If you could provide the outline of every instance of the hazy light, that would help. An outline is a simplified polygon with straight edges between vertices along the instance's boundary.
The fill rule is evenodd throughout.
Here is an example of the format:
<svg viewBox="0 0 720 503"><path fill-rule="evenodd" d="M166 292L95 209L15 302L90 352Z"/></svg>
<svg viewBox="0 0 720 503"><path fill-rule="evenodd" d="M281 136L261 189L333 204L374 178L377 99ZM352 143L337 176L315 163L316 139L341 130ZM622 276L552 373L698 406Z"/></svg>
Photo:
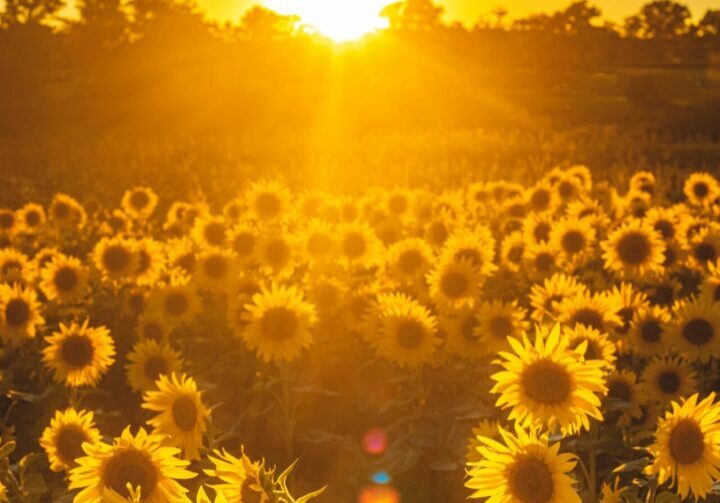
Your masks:
<svg viewBox="0 0 720 503"><path fill-rule="evenodd" d="M376 484L385 485L390 483L391 477L389 473L383 470L376 472L371 476L371 480Z"/></svg>
<svg viewBox="0 0 720 503"><path fill-rule="evenodd" d="M400 495L393 487L387 486L372 486L361 489L358 499L358 503L400 503Z"/></svg>
<svg viewBox="0 0 720 503"><path fill-rule="evenodd" d="M387 447L387 436L383 429L375 428L366 432L362 440L363 447L366 452L370 454L382 454Z"/></svg>
<svg viewBox="0 0 720 503"><path fill-rule="evenodd" d="M321 34L337 42L345 42L357 39L377 29L387 28L388 24L387 19L380 17L380 11L392 0L265 0L266 6L280 13L299 15L302 23L316 30Z"/></svg>

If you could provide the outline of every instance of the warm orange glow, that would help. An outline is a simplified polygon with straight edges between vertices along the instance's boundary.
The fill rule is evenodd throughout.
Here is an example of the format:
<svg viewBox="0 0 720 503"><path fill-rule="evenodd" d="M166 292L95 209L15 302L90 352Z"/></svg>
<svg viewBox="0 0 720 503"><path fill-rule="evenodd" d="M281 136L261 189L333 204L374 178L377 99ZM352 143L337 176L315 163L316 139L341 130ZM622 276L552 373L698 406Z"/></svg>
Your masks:
<svg viewBox="0 0 720 503"><path fill-rule="evenodd" d="M300 16L301 22L311 30L315 31L337 42L345 42L355 40L375 30L387 27L387 20L380 16L381 9L388 4L390 0L266 0L266 6L283 14L294 14Z"/></svg>

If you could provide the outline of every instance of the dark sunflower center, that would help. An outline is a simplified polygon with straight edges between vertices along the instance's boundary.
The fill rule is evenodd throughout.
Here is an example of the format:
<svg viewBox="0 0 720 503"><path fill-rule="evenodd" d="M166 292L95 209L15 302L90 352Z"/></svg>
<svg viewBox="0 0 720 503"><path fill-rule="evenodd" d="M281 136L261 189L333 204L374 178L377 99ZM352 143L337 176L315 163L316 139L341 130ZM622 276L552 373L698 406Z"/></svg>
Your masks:
<svg viewBox="0 0 720 503"><path fill-rule="evenodd" d="M87 366L92 362L95 351L93 343L88 337L81 335L71 335L62 343L61 350L61 354L64 361L71 367L80 368Z"/></svg>
<svg viewBox="0 0 720 503"><path fill-rule="evenodd" d="M154 321L149 321L143 325L143 337L147 339L158 341L162 340L164 333L164 329L162 324L158 322Z"/></svg>
<svg viewBox="0 0 720 503"><path fill-rule="evenodd" d="M581 324L598 330L602 332L604 328L604 320L602 314L595 310L590 308L581 308L574 313L571 319L571 324Z"/></svg>
<svg viewBox="0 0 720 503"><path fill-rule="evenodd" d="M342 247L345 255L352 259L355 259L360 257L366 252L367 246L365 239L362 235L356 233L352 233L345 236Z"/></svg>
<svg viewBox="0 0 720 503"><path fill-rule="evenodd" d="M654 297L653 298L654 302L659 305L669 305L673 304L675 297L675 291L673 287L669 285L661 285L656 288Z"/></svg>
<svg viewBox="0 0 720 503"><path fill-rule="evenodd" d="M31 314L29 305L24 299L14 298L7 303L5 307L5 322L12 327L18 327L23 325L28 322Z"/></svg>
<svg viewBox="0 0 720 503"><path fill-rule="evenodd" d="M541 210L547 208L550 203L550 194L545 190L537 190L532 193L531 199L531 203L533 207L537 210Z"/></svg>
<svg viewBox="0 0 720 503"><path fill-rule="evenodd" d="M85 455L82 446L83 442L89 441L84 432L79 427L73 426L66 426L61 429L56 438L55 446L56 446L58 455L66 465L73 465L76 459Z"/></svg>
<svg viewBox="0 0 720 503"><path fill-rule="evenodd" d="M423 259L421 253L416 250L405 250L400 256L398 260L398 267L403 273L410 274L414 272L421 267L423 263Z"/></svg>
<svg viewBox="0 0 720 503"><path fill-rule="evenodd" d="M669 446L671 457L679 464L692 464L702 459L705 448L704 436L702 430L694 420L688 419L682 419L674 426L670 435Z"/></svg>
<svg viewBox="0 0 720 503"><path fill-rule="evenodd" d="M585 245L585 238L581 232L572 230L565 233L562 237L561 241L561 245L564 251L569 254L573 255L579 253L584 249Z"/></svg>
<svg viewBox="0 0 720 503"><path fill-rule="evenodd" d="M215 246L219 246L223 244L225 240L225 226L218 222L210 222L205 226L204 231L204 236L206 240L210 245Z"/></svg>
<svg viewBox="0 0 720 503"><path fill-rule="evenodd" d="M702 199L708 196L709 192L709 186L704 182L698 182L693 185L693 192L695 196Z"/></svg>
<svg viewBox="0 0 720 503"><path fill-rule="evenodd" d="M674 225L670 222L666 220L658 220L654 225L654 229L660 233L663 239L668 240L673 238L675 234L675 229Z"/></svg>
<svg viewBox="0 0 720 503"><path fill-rule="evenodd" d="M276 215L280 212L280 201L275 195L266 193L258 196L255 203L256 208L261 215L268 217L272 217Z"/></svg>
<svg viewBox="0 0 720 503"><path fill-rule="evenodd" d="M76 286L78 282L78 277L76 271L72 267L64 266L57 270L53 278L55 287L59 290L65 292L72 291Z"/></svg>
<svg viewBox="0 0 720 503"><path fill-rule="evenodd" d="M477 342L478 338L475 332L475 328L478 324L476 317L470 314L463 322L461 326L461 332L463 337L473 343Z"/></svg>
<svg viewBox="0 0 720 503"><path fill-rule="evenodd" d="M512 321L505 316L496 316L489 321L488 327L490 332L492 336L503 340L511 334L513 326Z"/></svg>
<svg viewBox="0 0 720 503"><path fill-rule="evenodd" d="M194 400L187 396L181 396L173 402L172 411L173 420L178 427L184 431L192 431L197 422L197 415L198 411Z"/></svg>
<svg viewBox="0 0 720 503"><path fill-rule="evenodd" d="M332 246L332 241L331 237L325 234L319 233L315 233L308 239L308 243L307 247L308 251L311 255L316 256L326 255L331 250Z"/></svg>
<svg viewBox="0 0 720 503"><path fill-rule="evenodd" d="M457 271L451 271L444 274L441 279L441 288L443 293L448 297L454 299L460 298L467 293L469 286L469 282L465 275Z"/></svg>
<svg viewBox="0 0 720 503"><path fill-rule="evenodd" d="M523 503L545 503L551 500L553 495L554 489L553 479L550 469L544 461L531 457L526 457L516 460L510 471L509 483L510 489L516 499Z"/></svg>
<svg viewBox="0 0 720 503"><path fill-rule="evenodd" d="M167 313L173 316L177 316L181 315L186 312L189 307L189 301L186 295L180 292L171 292L166 296L165 303L165 309Z"/></svg>
<svg viewBox="0 0 720 503"><path fill-rule="evenodd" d="M714 336L714 330L712 325L706 320L701 318L697 318L689 321L685 324L682 330L682 337L691 344L698 346L706 345Z"/></svg>
<svg viewBox="0 0 720 503"><path fill-rule="evenodd" d="M622 380L614 380L609 384L608 389L608 397L623 401L624 402L630 402L632 398L632 390L629 384Z"/></svg>
<svg viewBox="0 0 720 503"><path fill-rule="evenodd" d="M574 186L571 182L564 181L559 184L558 188L558 192L560 196L563 200L570 198L573 194L574 190Z"/></svg>
<svg viewBox="0 0 720 503"><path fill-rule="evenodd" d="M542 222L537 224L533 230L533 235L536 240L540 242L544 242L548 240L551 228L550 229L550 225L544 222Z"/></svg>
<svg viewBox="0 0 720 503"><path fill-rule="evenodd" d="M158 379L160 375L164 375L168 374L169 370L168 364L166 360L160 356L152 356L145 361L144 367L144 371L145 375L149 380L154 382Z"/></svg>
<svg viewBox="0 0 720 503"><path fill-rule="evenodd" d="M694 247L693 253L696 259L702 264L703 264L709 261L714 262L717 257L717 253L714 247L709 243L700 243Z"/></svg>
<svg viewBox="0 0 720 503"><path fill-rule="evenodd" d="M132 206L137 209L142 210L150 203L150 199L148 195L145 191L139 190L132 193L130 200Z"/></svg>
<svg viewBox="0 0 720 503"><path fill-rule="evenodd" d="M441 244L445 242L449 235L448 230L442 222L434 222L430 227L429 232L432 242L437 244Z"/></svg>
<svg viewBox="0 0 720 503"><path fill-rule="evenodd" d="M565 402L571 394L571 378L566 369L553 361L541 360L530 365L525 371L522 377L522 385L524 390L528 397L537 402L550 405L559 404Z"/></svg>
<svg viewBox="0 0 720 503"><path fill-rule="evenodd" d="M617 313L620 318L622 322L622 326L619 332L625 333L629 330L634 313L634 307L625 307L620 309Z"/></svg>
<svg viewBox="0 0 720 503"><path fill-rule="evenodd" d="M275 307L267 310L264 315L261 322L261 327L263 335L270 339L280 341L288 339L294 336L298 328L299 321L297 315L291 310L285 307Z"/></svg>
<svg viewBox="0 0 720 503"><path fill-rule="evenodd" d="M245 257L249 255L254 251L255 245L256 240L254 235L248 232L242 233L236 235L233 240L233 250L241 257Z"/></svg>
<svg viewBox="0 0 720 503"><path fill-rule="evenodd" d="M54 205L53 210L55 217L61 220L66 218L70 216L71 212L71 208L67 203L59 202Z"/></svg>
<svg viewBox="0 0 720 503"><path fill-rule="evenodd" d="M518 245L511 248L508 253L508 259L511 263L518 264L522 259L524 248L522 245Z"/></svg>
<svg viewBox="0 0 720 503"><path fill-rule="evenodd" d="M41 218L39 213L35 211L29 211L25 216L25 222L28 226L32 227L36 227L40 224Z"/></svg>
<svg viewBox="0 0 720 503"><path fill-rule="evenodd" d="M672 370L668 370L661 373L658 378L657 383L660 389L666 394L675 394L679 389L681 384L681 380L679 375L674 371Z"/></svg>
<svg viewBox="0 0 720 503"><path fill-rule="evenodd" d="M638 265L647 260L650 252L650 244L646 237L640 233L628 233L619 240L616 248L620 261L629 265Z"/></svg>
<svg viewBox="0 0 720 503"><path fill-rule="evenodd" d="M112 272L119 272L125 270L130 265L132 258L131 252L123 246L119 245L115 245L107 248L103 254L102 261L106 269Z"/></svg>
<svg viewBox="0 0 720 503"><path fill-rule="evenodd" d="M196 260L195 253L189 252L182 255L176 259L176 265L183 269L183 270L189 274L192 274L195 270Z"/></svg>
<svg viewBox="0 0 720 503"><path fill-rule="evenodd" d="M290 255L290 248L286 242L280 238L269 243L266 247L266 256L268 261L272 266L277 267L284 265L289 261Z"/></svg>
<svg viewBox="0 0 720 503"><path fill-rule="evenodd" d="M221 255L213 255L208 257L204 264L205 271L209 277L217 279L225 276L228 270L228 264L226 259Z"/></svg>
<svg viewBox="0 0 720 503"><path fill-rule="evenodd" d="M640 331L641 338L648 343L657 343L660 339L662 335L662 326L656 321L652 320L646 322L641 326Z"/></svg>
<svg viewBox="0 0 720 503"><path fill-rule="evenodd" d="M404 348L410 350L418 348L422 343L425 331L421 323L415 320L405 320L397 327L397 340L399 345Z"/></svg>
<svg viewBox="0 0 720 503"><path fill-rule="evenodd" d="M12 213L8 212L0 213L0 229L9 229L13 227L15 222L15 219Z"/></svg>
<svg viewBox="0 0 720 503"><path fill-rule="evenodd" d="M149 501L158 483L158 471L155 465L148 455L135 449L130 449L116 453L107 463L103 475L103 484L125 498L130 498L130 493L127 488L128 484L133 488L139 488L143 499Z"/></svg>
<svg viewBox="0 0 720 503"><path fill-rule="evenodd" d="M537 255L535 259L535 266L538 271L543 271L543 272L551 270L554 267L555 263L554 257L550 253L544 252Z"/></svg>
<svg viewBox="0 0 720 503"><path fill-rule="evenodd" d="M407 200L404 196L400 195L391 196L388 206L392 213L398 215L403 213L407 210L408 204Z"/></svg>

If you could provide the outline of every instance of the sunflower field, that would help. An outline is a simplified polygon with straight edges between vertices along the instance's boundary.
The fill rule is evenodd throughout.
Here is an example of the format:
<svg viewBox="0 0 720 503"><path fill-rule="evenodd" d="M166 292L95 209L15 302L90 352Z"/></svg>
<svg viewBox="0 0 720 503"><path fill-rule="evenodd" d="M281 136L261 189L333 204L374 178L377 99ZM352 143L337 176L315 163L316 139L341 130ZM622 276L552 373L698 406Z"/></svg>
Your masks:
<svg viewBox="0 0 720 503"><path fill-rule="evenodd" d="M720 500L720 315L720 181L709 172L693 172L667 191L651 171L638 171L623 184L594 181L588 167L555 168L527 184L498 180L472 183L460 189L370 188L355 196L316 190L295 190L275 179L250 181L230 201L210 201L198 192L176 201L151 186L128 187L121 200L82 205L78 195L59 193L0 211L0 502L281 503L451 503L474 499L495 503L661 503Z"/></svg>

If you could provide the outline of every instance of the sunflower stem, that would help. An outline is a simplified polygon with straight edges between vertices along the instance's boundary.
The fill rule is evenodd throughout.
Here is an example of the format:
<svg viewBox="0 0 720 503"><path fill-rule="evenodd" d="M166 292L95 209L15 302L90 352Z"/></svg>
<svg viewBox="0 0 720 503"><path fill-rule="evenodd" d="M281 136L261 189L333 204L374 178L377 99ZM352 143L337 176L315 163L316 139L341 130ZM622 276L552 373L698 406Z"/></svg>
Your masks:
<svg viewBox="0 0 720 503"><path fill-rule="evenodd" d="M592 422L590 430L591 442L588 455L589 457L589 481L590 503L597 503L598 499L597 476L597 446L598 432L596 424Z"/></svg>
<svg viewBox="0 0 720 503"><path fill-rule="evenodd" d="M291 384L288 365L287 362L280 362L279 366L282 392L281 397L282 423L283 437L286 455L288 462L291 462L294 458L294 444L293 440L295 423L294 408L292 402Z"/></svg>

